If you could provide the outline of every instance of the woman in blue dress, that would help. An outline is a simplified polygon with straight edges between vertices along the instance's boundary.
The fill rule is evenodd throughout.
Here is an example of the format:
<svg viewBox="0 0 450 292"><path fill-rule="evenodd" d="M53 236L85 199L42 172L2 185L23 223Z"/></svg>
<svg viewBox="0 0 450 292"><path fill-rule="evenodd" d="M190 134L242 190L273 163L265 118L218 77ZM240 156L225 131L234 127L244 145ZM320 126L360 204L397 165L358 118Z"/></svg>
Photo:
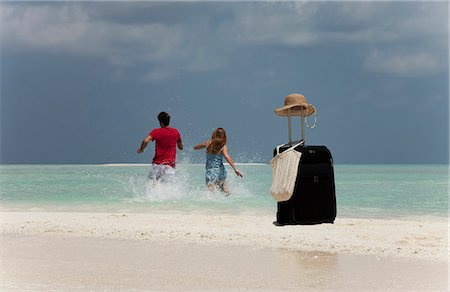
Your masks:
<svg viewBox="0 0 450 292"><path fill-rule="evenodd" d="M206 184L209 190L212 191L217 187L227 195L229 195L229 193L225 182L227 174L226 170L223 164L223 158L225 158L230 165L238 176L242 177L242 173L236 168L234 163L228 152L226 132L223 128L218 128L213 131L211 139L199 144L193 147L196 151L205 148L206 148L206 169L205 178Z"/></svg>

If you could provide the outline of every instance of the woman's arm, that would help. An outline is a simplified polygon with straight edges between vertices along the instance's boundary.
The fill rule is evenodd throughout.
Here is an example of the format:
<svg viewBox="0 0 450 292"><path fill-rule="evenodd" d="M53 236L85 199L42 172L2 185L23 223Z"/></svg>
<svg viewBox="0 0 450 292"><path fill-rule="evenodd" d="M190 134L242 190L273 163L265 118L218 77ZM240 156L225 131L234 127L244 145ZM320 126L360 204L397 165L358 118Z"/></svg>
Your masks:
<svg viewBox="0 0 450 292"><path fill-rule="evenodd" d="M236 168L234 163L230 155L229 156L227 145L225 145L223 149L223 154L225 158L232 167L237 175L241 177L243 176L241 172Z"/></svg>
<svg viewBox="0 0 450 292"><path fill-rule="evenodd" d="M199 144L194 146L194 150L199 150L203 148L207 147L208 141L205 141Z"/></svg>

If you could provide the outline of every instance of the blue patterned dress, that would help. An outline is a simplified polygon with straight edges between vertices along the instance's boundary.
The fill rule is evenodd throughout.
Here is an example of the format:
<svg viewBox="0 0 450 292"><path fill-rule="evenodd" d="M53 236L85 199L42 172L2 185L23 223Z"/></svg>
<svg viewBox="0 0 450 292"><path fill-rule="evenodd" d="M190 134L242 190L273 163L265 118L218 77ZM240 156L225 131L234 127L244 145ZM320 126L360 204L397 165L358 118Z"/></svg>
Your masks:
<svg viewBox="0 0 450 292"><path fill-rule="evenodd" d="M206 172L205 177L206 183L207 185L212 183L217 184L224 181L226 179L227 173L225 168L223 164L223 159L224 157L221 151L219 154L216 154L206 153Z"/></svg>

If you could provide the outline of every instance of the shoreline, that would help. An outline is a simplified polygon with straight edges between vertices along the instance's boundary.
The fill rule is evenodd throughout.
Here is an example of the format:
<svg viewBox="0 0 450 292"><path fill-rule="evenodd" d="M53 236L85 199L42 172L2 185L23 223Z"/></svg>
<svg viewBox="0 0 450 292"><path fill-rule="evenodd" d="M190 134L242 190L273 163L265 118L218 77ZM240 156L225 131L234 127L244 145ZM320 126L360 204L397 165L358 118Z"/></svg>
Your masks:
<svg viewBox="0 0 450 292"><path fill-rule="evenodd" d="M449 230L448 220L408 220L386 219L337 218L333 224L273 226L274 219L274 215L243 215L170 213L165 212L149 214L114 212L103 213L95 212L9 212L1 211L2 234L37 235L50 235L54 236L162 242L168 241L186 244L210 244L222 246L244 246L258 248L267 248L306 252L326 252L347 255L367 255L380 257L388 256L448 262L449 253L448 248Z"/></svg>

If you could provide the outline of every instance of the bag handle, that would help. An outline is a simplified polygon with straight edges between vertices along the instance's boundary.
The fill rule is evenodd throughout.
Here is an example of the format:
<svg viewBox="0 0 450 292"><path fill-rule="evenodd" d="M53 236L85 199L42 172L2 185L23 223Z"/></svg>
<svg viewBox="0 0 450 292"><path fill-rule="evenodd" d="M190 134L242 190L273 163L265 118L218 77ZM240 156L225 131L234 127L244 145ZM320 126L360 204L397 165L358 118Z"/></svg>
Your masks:
<svg viewBox="0 0 450 292"><path fill-rule="evenodd" d="M295 148L300 145L304 144L304 141L303 140L298 143L292 146L283 152L285 152L289 151ZM279 152L279 148L284 145L286 144L280 144L282 145L278 145L276 148L276 155L280 154Z"/></svg>

